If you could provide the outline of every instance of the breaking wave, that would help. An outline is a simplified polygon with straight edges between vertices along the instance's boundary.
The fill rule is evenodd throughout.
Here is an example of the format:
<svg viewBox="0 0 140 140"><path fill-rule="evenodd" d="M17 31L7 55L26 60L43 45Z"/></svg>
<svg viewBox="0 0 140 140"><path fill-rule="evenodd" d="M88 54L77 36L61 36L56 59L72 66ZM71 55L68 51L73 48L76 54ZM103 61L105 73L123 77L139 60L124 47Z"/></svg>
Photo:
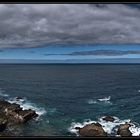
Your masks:
<svg viewBox="0 0 140 140"><path fill-rule="evenodd" d="M102 103L100 102L105 103L112 104L110 100L111 98L111 96L106 97L95 100L91 99L88 100L88 104L93 104Z"/></svg>
<svg viewBox="0 0 140 140"><path fill-rule="evenodd" d="M4 94L4 90L0 89L0 97L2 97L7 101L11 103L15 103L20 105L23 109L23 110L27 109L31 109L35 111L36 111L36 113L40 116L38 118L42 115L46 113L46 110L42 107L37 106L36 104L31 102L25 98L19 98L19 99L16 97L9 97L9 95L8 94Z"/></svg>
<svg viewBox="0 0 140 140"><path fill-rule="evenodd" d="M40 116L46 113L46 111L43 107L39 107L35 104L29 101L25 98L18 99L16 98L11 98L7 100L9 101L7 102L19 104L23 109L23 110L30 109L35 110L38 115Z"/></svg>
<svg viewBox="0 0 140 140"><path fill-rule="evenodd" d="M74 128L79 127L81 128L88 124L94 123L98 123L97 122L101 124L103 129L104 129L104 131L108 133L111 136L117 136L119 135L115 135L117 131L117 129L120 124L124 124L127 123L131 124L131 127L129 128L130 132L131 130L132 136L139 136L140 134L140 128L139 124L133 123L132 123L130 119L122 120L121 120L117 117L113 116L114 120L115 118L114 122L111 122L103 120L103 118L106 116L104 116L100 118L99 117L98 121L87 120L82 123L76 122L72 122L70 128L69 127L68 131L77 135L78 136L79 136L78 131L78 130Z"/></svg>

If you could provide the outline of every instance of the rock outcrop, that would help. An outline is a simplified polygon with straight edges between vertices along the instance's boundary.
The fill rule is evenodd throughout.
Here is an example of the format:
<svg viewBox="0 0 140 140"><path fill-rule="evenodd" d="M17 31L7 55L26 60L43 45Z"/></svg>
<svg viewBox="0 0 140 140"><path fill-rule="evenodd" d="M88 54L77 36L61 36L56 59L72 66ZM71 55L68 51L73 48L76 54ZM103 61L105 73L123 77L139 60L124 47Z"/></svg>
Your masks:
<svg viewBox="0 0 140 140"><path fill-rule="evenodd" d="M82 128L76 128L80 130L79 131L80 136L96 136L97 137L98 136L103 137L107 136L106 132L103 130L102 126L98 123L91 123L93 124L89 124L85 126Z"/></svg>
<svg viewBox="0 0 140 140"><path fill-rule="evenodd" d="M8 122L8 121L5 115L1 114L0 115L0 132L4 131L6 129Z"/></svg>
<svg viewBox="0 0 140 140"><path fill-rule="evenodd" d="M35 111L30 109L26 110L23 110L20 106L20 105L14 103L12 104L7 101L4 100L0 100L0 109L1 113L2 113L7 116L9 122L10 121L11 121L15 123L22 123L26 122L31 119L38 116Z"/></svg>
<svg viewBox="0 0 140 140"><path fill-rule="evenodd" d="M113 122L114 122L115 119L111 116L107 116L103 117L103 120L107 121L108 123L108 121Z"/></svg>
<svg viewBox="0 0 140 140"><path fill-rule="evenodd" d="M13 130L15 127L13 126L17 126L14 124L20 123L24 123L38 116L38 115L35 111L30 109L26 110L23 110L23 109L20 105L15 103L11 103L5 100L2 100L1 98L0 103L0 136L14 136ZM17 96L17 100L19 100L22 98L18 97ZM12 130L11 128L12 126Z"/></svg>
<svg viewBox="0 0 140 140"><path fill-rule="evenodd" d="M130 126L131 128L131 125L127 123L123 124L121 124L118 129L117 134L123 137L127 137L132 136L132 134L129 129Z"/></svg>
<svg viewBox="0 0 140 140"><path fill-rule="evenodd" d="M20 100L24 98L17 96L19 97L15 97L16 100Z"/></svg>
<svg viewBox="0 0 140 140"><path fill-rule="evenodd" d="M128 129L132 126L131 123L126 122L125 124L121 124L117 125L112 129L112 131L111 135L109 131L108 133L104 130L106 130L101 124L97 122L98 123L94 123L88 124L81 128L82 127L75 127L75 131L76 129L77 131L80 136L87 137L104 137L109 136L107 137L111 136L115 136L119 135L121 137L130 137L132 136L132 132ZM101 119L107 122L104 123L110 123L108 124L114 123L115 119L114 117L110 116L106 116Z"/></svg>

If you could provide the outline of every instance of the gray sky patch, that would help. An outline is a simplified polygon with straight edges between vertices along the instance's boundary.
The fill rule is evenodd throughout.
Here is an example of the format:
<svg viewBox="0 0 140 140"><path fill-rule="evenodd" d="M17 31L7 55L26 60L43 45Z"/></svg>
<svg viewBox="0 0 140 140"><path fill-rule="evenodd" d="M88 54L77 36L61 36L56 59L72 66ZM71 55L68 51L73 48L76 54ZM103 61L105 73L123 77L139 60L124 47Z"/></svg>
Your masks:
<svg viewBox="0 0 140 140"><path fill-rule="evenodd" d="M41 44L93 44L97 43L104 44L119 44L136 43L140 43L140 25L139 27L140 19L140 10L137 5L136 7L122 4L104 4L100 5L94 4L37 4L11 4L13 5L7 4L0 4L0 48L7 48L15 46L20 48L25 47L36 47Z"/></svg>

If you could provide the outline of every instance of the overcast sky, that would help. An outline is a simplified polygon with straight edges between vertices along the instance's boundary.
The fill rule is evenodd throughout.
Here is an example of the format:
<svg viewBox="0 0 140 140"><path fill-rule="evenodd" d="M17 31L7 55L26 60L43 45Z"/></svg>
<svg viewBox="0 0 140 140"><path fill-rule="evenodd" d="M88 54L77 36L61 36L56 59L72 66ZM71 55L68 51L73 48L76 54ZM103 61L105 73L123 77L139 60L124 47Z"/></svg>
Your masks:
<svg viewBox="0 0 140 140"><path fill-rule="evenodd" d="M80 60L111 59L119 59L133 58L137 59L140 58L140 4L0 4L0 63L5 62L4 60L18 59L39 60L52 60L50 61L57 60Z"/></svg>
<svg viewBox="0 0 140 140"><path fill-rule="evenodd" d="M140 10L138 6L140 5L135 5L131 4L131 6L127 5L119 4L101 4L103 5L93 4L33 4L0 4L0 48L13 47L34 47L38 46L42 44L49 44L47 43L56 44L93 44L98 43L103 44L107 43L120 44L125 43L123 44L132 43L140 43Z"/></svg>

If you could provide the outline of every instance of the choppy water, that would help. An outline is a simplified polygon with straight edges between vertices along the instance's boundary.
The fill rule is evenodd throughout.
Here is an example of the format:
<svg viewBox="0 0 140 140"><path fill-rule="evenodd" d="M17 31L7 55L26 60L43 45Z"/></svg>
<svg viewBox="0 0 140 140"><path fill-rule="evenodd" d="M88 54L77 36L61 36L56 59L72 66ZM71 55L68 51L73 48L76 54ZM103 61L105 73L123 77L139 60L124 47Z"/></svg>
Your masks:
<svg viewBox="0 0 140 140"><path fill-rule="evenodd" d="M18 126L18 135L27 136L76 136L76 133L73 126L80 125L84 125L88 119L88 122L93 121L100 121L104 127L107 132L110 132L115 125L126 121L130 120L137 126L133 126L132 130L134 135L138 135L140 132L139 124L140 124L140 71L140 65L75 65L77 64L70 65L61 65L0 65L0 97L10 101L11 102L16 102L15 97L19 96L24 98L17 102L25 109L31 108L37 111L40 116L36 121L32 120L26 124ZM100 118L106 115L111 115L116 117L116 124L105 124L105 122L102 122Z"/></svg>

